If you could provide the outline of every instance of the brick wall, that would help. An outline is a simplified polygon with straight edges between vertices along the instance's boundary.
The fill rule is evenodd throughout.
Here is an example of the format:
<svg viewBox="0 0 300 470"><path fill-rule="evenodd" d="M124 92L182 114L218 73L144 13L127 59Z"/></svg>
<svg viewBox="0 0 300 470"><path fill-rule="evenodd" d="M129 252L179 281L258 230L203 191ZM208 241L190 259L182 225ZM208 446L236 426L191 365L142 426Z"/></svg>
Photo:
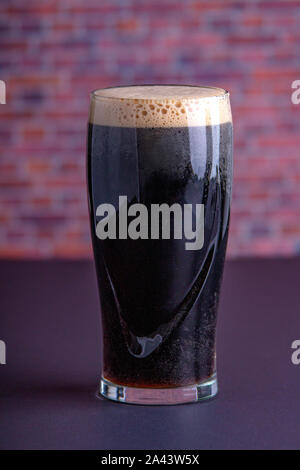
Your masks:
<svg viewBox="0 0 300 470"><path fill-rule="evenodd" d="M291 105L291 82L300 78L300 1L157 0L0 0L0 78L7 83L7 104L0 107L0 256L16 257L89 256L91 252L85 188L85 136L89 91L98 87L137 83L185 83L223 86L231 91L235 131L235 178L229 254L233 256L272 255L291 255L300 251L299 183L300 179L300 105Z"/></svg>

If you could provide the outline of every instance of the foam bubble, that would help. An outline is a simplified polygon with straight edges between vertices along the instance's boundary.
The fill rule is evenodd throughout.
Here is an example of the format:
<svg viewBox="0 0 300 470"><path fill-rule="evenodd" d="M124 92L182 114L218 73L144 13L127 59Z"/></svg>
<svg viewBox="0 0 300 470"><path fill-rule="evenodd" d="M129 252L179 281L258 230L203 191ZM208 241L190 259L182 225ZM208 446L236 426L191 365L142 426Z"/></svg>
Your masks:
<svg viewBox="0 0 300 470"><path fill-rule="evenodd" d="M220 88L193 86L165 85L146 85L144 86L135 86L100 89L93 92L90 109L90 122L94 124L124 127L186 127L212 125L231 122L231 113L229 99L229 93Z"/></svg>

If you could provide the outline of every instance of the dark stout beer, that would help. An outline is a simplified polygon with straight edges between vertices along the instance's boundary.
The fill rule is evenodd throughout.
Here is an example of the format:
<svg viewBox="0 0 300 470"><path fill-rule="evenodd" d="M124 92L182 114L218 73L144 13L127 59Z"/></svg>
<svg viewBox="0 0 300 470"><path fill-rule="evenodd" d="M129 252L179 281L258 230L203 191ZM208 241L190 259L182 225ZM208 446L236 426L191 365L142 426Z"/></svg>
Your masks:
<svg viewBox="0 0 300 470"><path fill-rule="evenodd" d="M188 87L153 87L132 87L102 90L92 106L88 135L88 182L92 237L102 311L103 339L103 376L106 381L118 386L154 389L171 389L205 383L215 377L215 340L217 308L227 240L230 208L232 168L232 128L228 96L223 90ZM180 205L191 204L194 210L197 204L204 204L204 241L201 249L186 249L186 238L178 239L174 237L174 217L171 212L171 239L118 237L121 216L117 207L120 195L127 196L129 208L137 203L144 204L150 215L152 204ZM116 238L99 239L96 230L98 220L97 209L101 204L110 204L116 208ZM94 109L102 104L102 113ZM147 89L151 89L151 100L148 96ZM134 218L128 216L127 224ZM188 91L193 97L185 97Z"/></svg>

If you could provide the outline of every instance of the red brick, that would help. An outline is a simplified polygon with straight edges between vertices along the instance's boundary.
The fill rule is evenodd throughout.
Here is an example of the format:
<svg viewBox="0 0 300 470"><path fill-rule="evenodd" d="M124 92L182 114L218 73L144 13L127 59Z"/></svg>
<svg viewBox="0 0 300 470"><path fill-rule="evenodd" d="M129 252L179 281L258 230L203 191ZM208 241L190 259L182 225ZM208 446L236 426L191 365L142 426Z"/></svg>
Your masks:
<svg viewBox="0 0 300 470"><path fill-rule="evenodd" d="M261 15L248 13L248 14L245 15L242 20L242 24L246 26L260 26L263 24L264 20L262 16Z"/></svg>
<svg viewBox="0 0 300 470"><path fill-rule="evenodd" d="M48 207L52 205L53 201L51 198L52 197L43 196L45 197L40 196L36 196L29 200L29 204L31 204L39 208L46 207Z"/></svg>
<svg viewBox="0 0 300 470"><path fill-rule="evenodd" d="M0 189L8 189L17 190L23 188L29 188L32 186L32 182L28 179L24 179L20 178L21 179L14 178L10 178L2 179L0 176Z"/></svg>
<svg viewBox="0 0 300 470"><path fill-rule="evenodd" d="M49 161L41 159L38 159L34 160L32 159L29 161L27 166L30 173L34 173L41 174L41 173L49 171L50 167L51 169L51 164Z"/></svg>
<svg viewBox="0 0 300 470"><path fill-rule="evenodd" d="M23 135L25 139L28 139L41 140L44 138L45 134L45 128L44 128L40 126L34 126L32 125L28 126L26 125L23 129Z"/></svg>
<svg viewBox="0 0 300 470"><path fill-rule="evenodd" d="M136 83L168 83L173 82L221 86L230 89L235 128L235 174L231 230L228 252L230 256L254 256L291 255L297 251L296 243L299 239L300 175L299 155L300 141L300 107L291 103L291 82L300 78L298 62L300 42L297 14L300 2L288 0L276 1L203 0L130 2L103 0L50 0L46 2L5 2L1 7L1 50L0 65L7 87L7 106L0 105L0 186L1 215L0 234L0 257L91 257L84 162L89 93L93 88Z"/></svg>
<svg viewBox="0 0 300 470"><path fill-rule="evenodd" d="M116 25L117 30L122 31L120 32L126 33L135 32L139 27L138 20L137 22L136 18L132 17L133 18L118 21Z"/></svg>

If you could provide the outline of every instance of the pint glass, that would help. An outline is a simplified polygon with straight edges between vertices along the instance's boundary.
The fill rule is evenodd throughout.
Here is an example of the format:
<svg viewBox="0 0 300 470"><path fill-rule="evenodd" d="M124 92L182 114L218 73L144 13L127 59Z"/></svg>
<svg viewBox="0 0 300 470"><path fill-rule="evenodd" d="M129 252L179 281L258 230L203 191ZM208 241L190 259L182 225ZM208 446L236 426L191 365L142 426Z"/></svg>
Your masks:
<svg viewBox="0 0 300 470"><path fill-rule="evenodd" d="M103 363L100 393L107 398L121 402L147 404L170 404L194 402L213 397L217 392L216 357L215 339L218 301L226 248L230 213L232 174L232 123L228 91L219 88L169 85L146 85L100 89L91 94L88 135L87 173L91 232L101 306L103 351Z"/></svg>

